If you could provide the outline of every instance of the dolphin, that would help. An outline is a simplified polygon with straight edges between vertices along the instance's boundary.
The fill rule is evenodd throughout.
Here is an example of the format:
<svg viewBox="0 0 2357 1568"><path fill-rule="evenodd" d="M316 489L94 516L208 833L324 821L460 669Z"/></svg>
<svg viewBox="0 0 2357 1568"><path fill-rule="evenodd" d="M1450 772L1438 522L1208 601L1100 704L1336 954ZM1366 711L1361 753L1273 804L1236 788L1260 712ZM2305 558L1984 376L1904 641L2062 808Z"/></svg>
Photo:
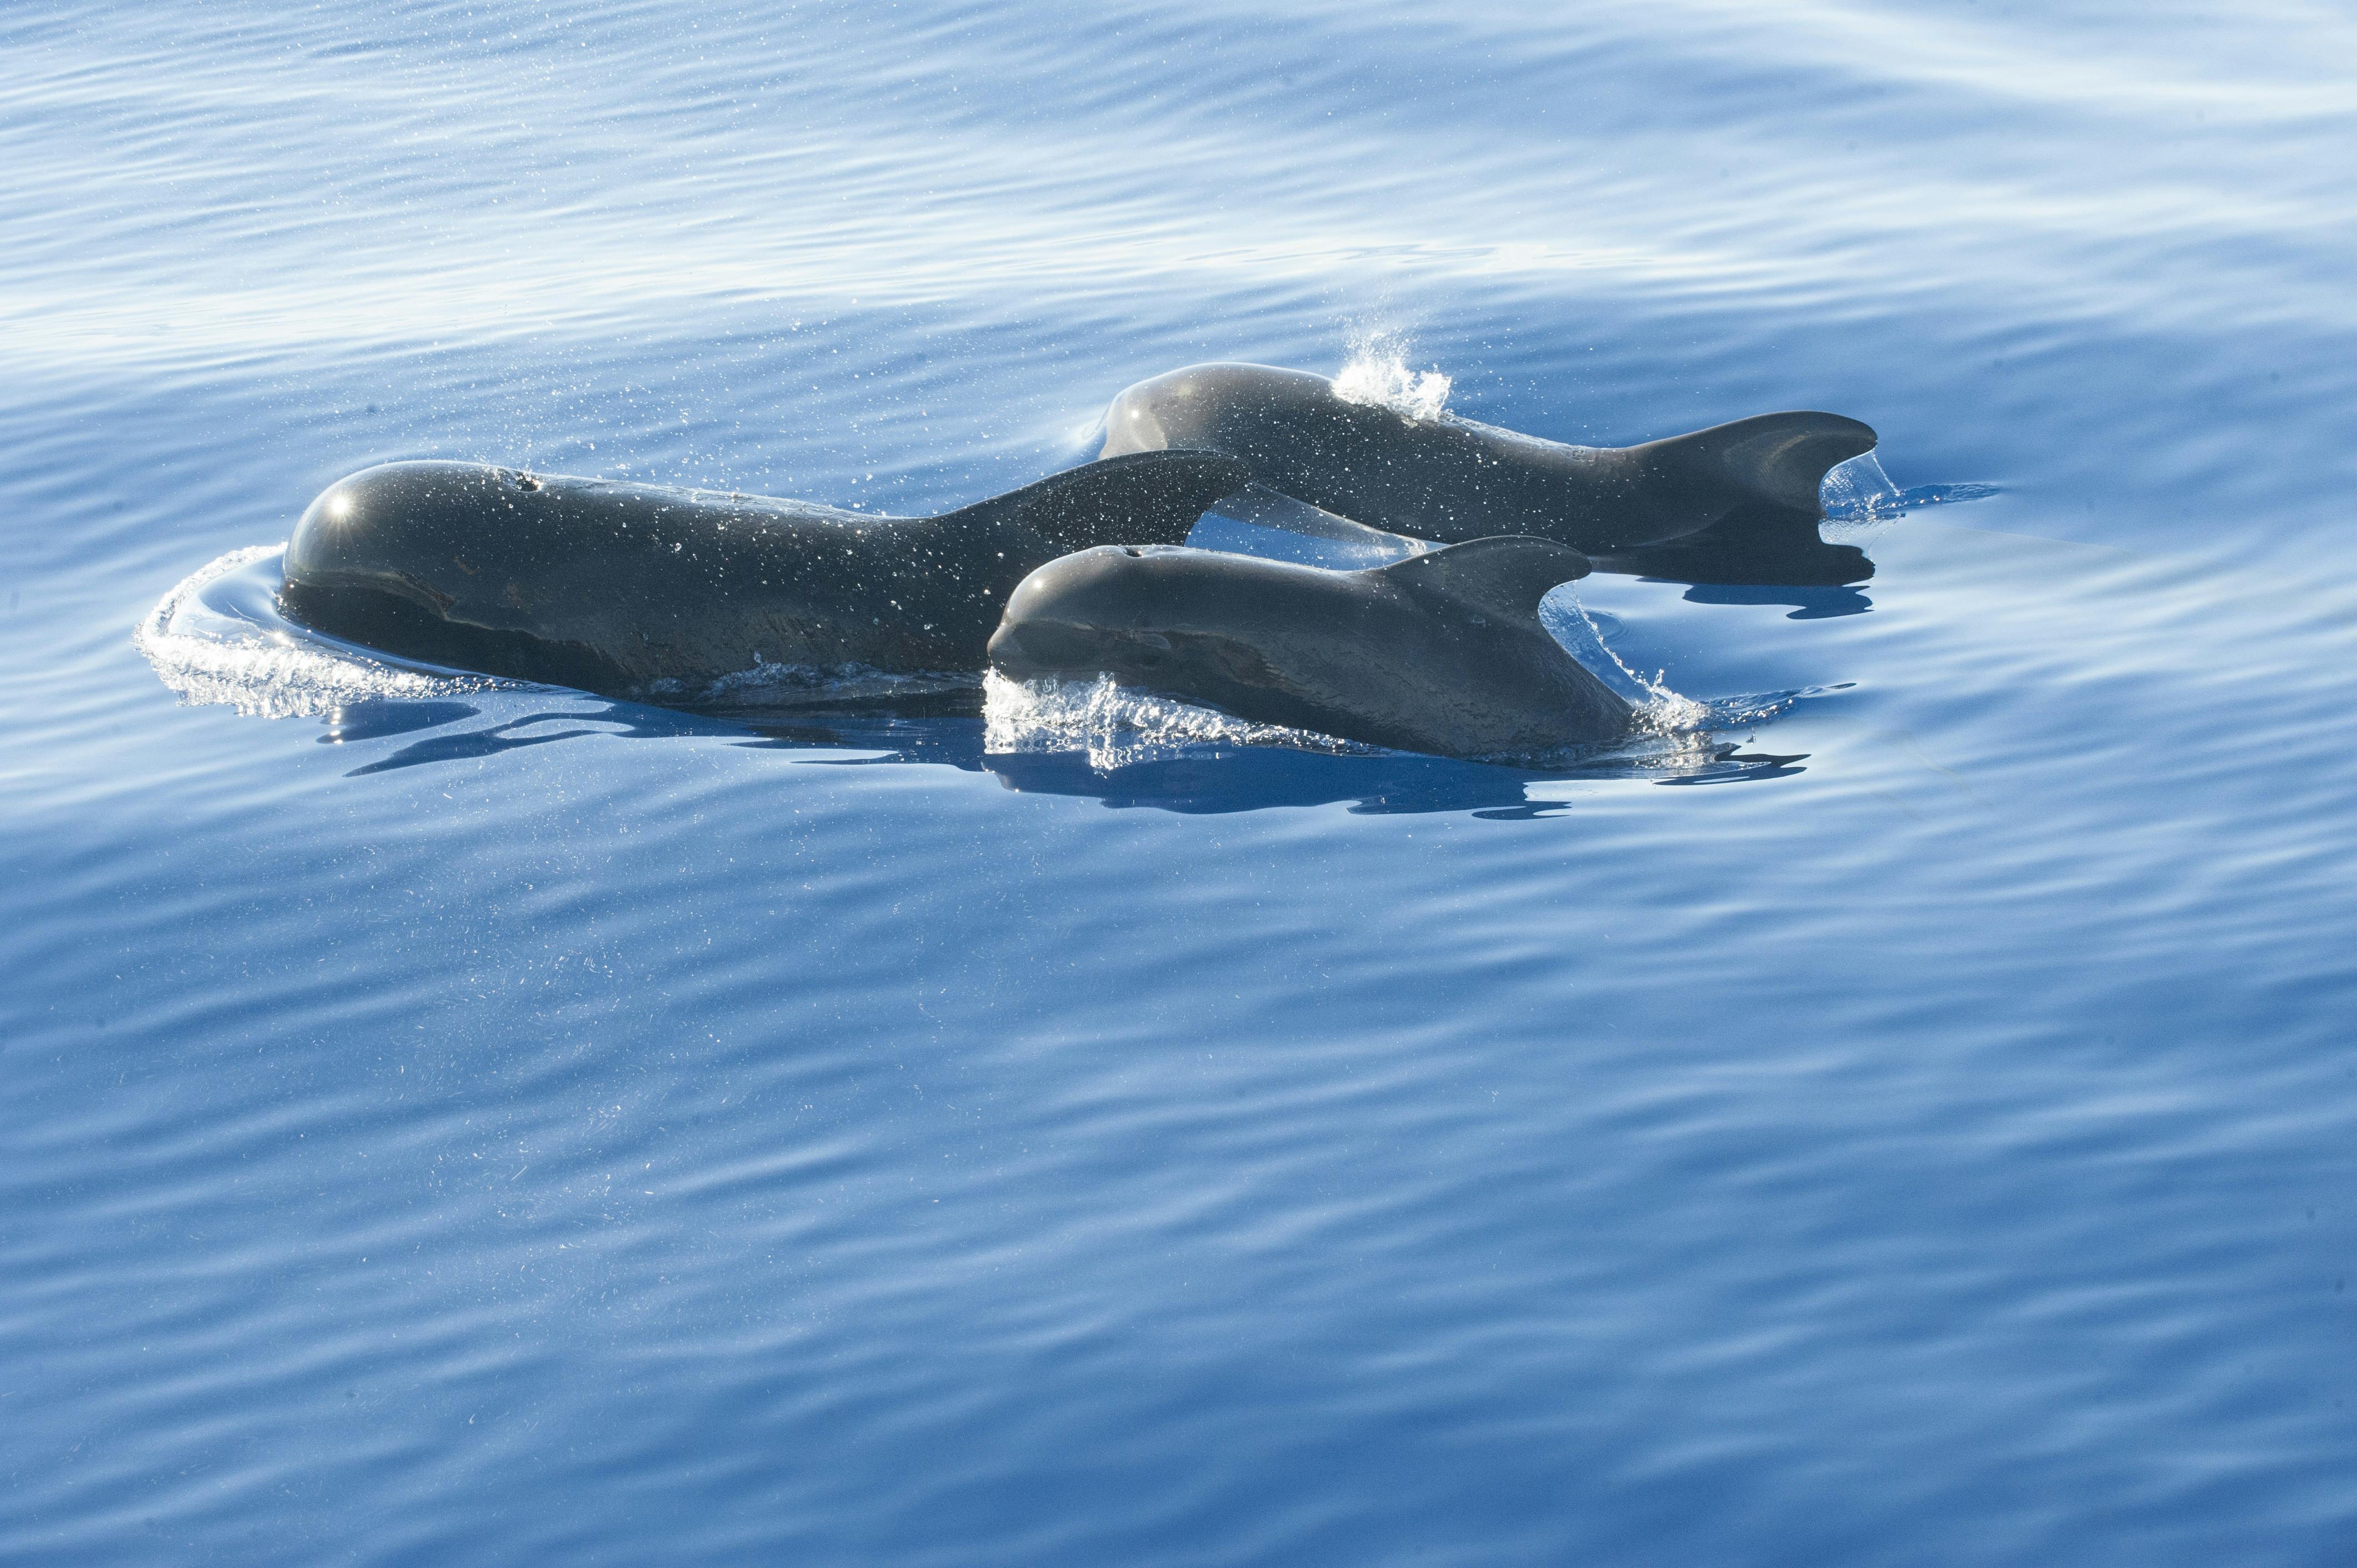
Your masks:
<svg viewBox="0 0 2357 1568"><path fill-rule="evenodd" d="M1104 416L1103 456L1178 447L1224 452L1249 465L1256 493L1273 492L1361 524L1427 541L1458 542L1506 532L1548 537L1588 553L1598 567L1692 582L1831 586L1869 578L1873 565L1857 548L1825 543L1818 534L1820 482L1833 466L1873 449L1878 438L1869 426L1831 413L1774 413L1624 448L1598 448L1560 444L1448 414L1425 419L1340 395L1332 381L1308 372L1243 363L1208 363L1182 369L1131 385L1114 399ZM1222 510L1253 510L1252 495Z"/></svg>
<svg viewBox="0 0 2357 1568"><path fill-rule="evenodd" d="M1574 659L1538 622L1538 604L1552 587L1587 574L1588 560L1567 545L1536 537L1478 539L1367 570L1343 572L1200 549L1132 545L1093 547L1040 566L1017 587L988 648L992 666L1015 680L1112 678L1121 684L1212 707L1248 720L1292 726L1398 749L1467 757L1526 757L1623 736L1632 720L1630 705Z"/></svg>
<svg viewBox="0 0 2357 1568"><path fill-rule="evenodd" d="M408 658L620 696L708 681L764 663L830 668L854 663L889 672L978 671L1006 595L1028 572L1054 557L1116 539L1181 540L1213 499L1245 482L1242 464L1212 454L1169 450L1092 463L958 510L918 519L860 513L796 500L552 475L460 462L405 462L368 468L329 486L303 514L286 551L281 604L290 617L321 631Z"/></svg>

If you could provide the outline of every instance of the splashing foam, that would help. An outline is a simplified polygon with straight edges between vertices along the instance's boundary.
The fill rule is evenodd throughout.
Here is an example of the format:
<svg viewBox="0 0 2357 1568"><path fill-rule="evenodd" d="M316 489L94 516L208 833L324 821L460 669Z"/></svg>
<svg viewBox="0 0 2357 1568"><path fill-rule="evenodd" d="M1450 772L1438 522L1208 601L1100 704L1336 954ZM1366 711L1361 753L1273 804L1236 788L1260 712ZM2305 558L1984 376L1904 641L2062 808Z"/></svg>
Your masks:
<svg viewBox="0 0 2357 1568"><path fill-rule="evenodd" d="M1607 625L1618 631L1617 618L1588 610L1567 585L1541 612L1550 629L1584 666L1598 673L1632 704L1631 729L1620 743L1590 755L1590 762L1633 774L1694 776L1717 770L1735 749L1716 732L1750 727L1775 720L1807 697L1824 694L1822 688L1738 695L1705 700L1687 696L1668 686L1663 670L1648 677L1629 665L1607 642ZM1556 606L1568 605L1573 617L1562 617Z"/></svg>
<svg viewBox="0 0 2357 1568"><path fill-rule="evenodd" d="M1049 679L1029 683L1013 681L994 671L985 676L985 750L996 753L1086 751L1091 767L1103 773L1135 763L1173 757L1191 747L1208 745L1281 746L1336 755L1375 755L1381 748L1304 730L1243 720L1212 710L1123 688L1108 675L1086 682Z"/></svg>
<svg viewBox="0 0 2357 1568"><path fill-rule="evenodd" d="M1820 497L1825 518L1821 527L1822 536L1831 542L1858 543L1893 523L1906 510L1906 497L1889 478L1875 454L1870 452L1835 466L1822 480Z"/></svg>
<svg viewBox="0 0 2357 1568"><path fill-rule="evenodd" d="M994 754L1083 752L1092 769L1103 775L1135 764L1178 757L1203 747L1269 746L1336 756L1392 756L1384 748L1304 730L1245 721L1219 712L1123 688L1106 675L1089 681L1015 682L993 671L985 676L985 750ZM1693 776L1724 770L1735 747L1711 732L1769 722L1813 692L1787 692L1698 703L1621 667L1632 682L1657 694L1636 703L1635 723L1627 737L1605 746L1575 746L1541 757L1488 758L1512 767L1568 768L1587 776L1641 779Z"/></svg>
<svg viewBox="0 0 2357 1568"><path fill-rule="evenodd" d="M299 638L273 614L255 611L251 602L257 581L265 577L274 584L284 544L251 547L226 554L186 578L165 596L134 630L133 642L183 703L228 705L243 714L270 718L327 715L362 701L446 697L516 685L489 677L446 675L402 667ZM226 608L207 602L208 591L232 585L244 590L245 606Z"/></svg>
<svg viewBox="0 0 2357 1568"><path fill-rule="evenodd" d="M1544 625L1582 663L1632 704L1631 727L1628 736L1614 746L1587 753L1584 760L1605 770L1641 775L1692 776L1717 770L1733 749L1718 732L1747 728L1775 720L1805 698L1824 694L1822 688L1696 699L1674 690L1659 669L1649 677L1630 665L1607 641L1621 628L1616 617L1588 610L1568 585L1551 595L1540 610Z"/></svg>
<svg viewBox="0 0 2357 1568"><path fill-rule="evenodd" d="M1609 644L1605 626L1587 608L1575 589L1566 585L1555 591L1578 618L1577 629L1555 618L1544 617L1557 623L1550 628L1577 660L1592 671L1598 670L1598 655L1622 676L1619 692L1634 708L1635 725L1640 733L1664 737L1700 735L1716 715L1712 704L1679 693L1665 683L1665 671L1658 670L1649 678L1630 666ZM1617 619L1604 617L1618 632ZM1574 632L1567 640L1562 634L1566 628Z"/></svg>
<svg viewBox="0 0 2357 1568"><path fill-rule="evenodd" d="M1429 422L1441 418L1452 384L1451 378L1437 370L1415 372L1406 363L1406 340L1397 334L1372 334L1352 338L1351 358L1334 379L1335 395L1351 403L1388 408L1412 422Z"/></svg>

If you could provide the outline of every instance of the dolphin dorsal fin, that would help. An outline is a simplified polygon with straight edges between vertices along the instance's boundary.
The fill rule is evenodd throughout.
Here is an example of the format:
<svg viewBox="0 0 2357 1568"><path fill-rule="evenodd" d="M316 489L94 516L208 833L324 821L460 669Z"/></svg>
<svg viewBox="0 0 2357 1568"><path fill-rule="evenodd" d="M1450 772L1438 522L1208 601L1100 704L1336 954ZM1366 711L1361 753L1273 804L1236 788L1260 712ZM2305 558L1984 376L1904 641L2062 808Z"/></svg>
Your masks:
<svg viewBox="0 0 2357 1568"><path fill-rule="evenodd" d="M1452 601L1501 618L1535 619L1539 603L1555 586L1587 575L1592 568L1588 557L1569 546L1536 536L1491 536L1459 543L1370 570L1369 574L1413 594Z"/></svg>
<svg viewBox="0 0 2357 1568"><path fill-rule="evenodd" d="M1248 468L1236 459L1211 452L1175 448L1115 456L1057 473L1028 486L940 516L935 521L961 527L1017 526L1061 554L1108 543L1180 543L1213 502L1245 487L1251 478Z"/></svg>

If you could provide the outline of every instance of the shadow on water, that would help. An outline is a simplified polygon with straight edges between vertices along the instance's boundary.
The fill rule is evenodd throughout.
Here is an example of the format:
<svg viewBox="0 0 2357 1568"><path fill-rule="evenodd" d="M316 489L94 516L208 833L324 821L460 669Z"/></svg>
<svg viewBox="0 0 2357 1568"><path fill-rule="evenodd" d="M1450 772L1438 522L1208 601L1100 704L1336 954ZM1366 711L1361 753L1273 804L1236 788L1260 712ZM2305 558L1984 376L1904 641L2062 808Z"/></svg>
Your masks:
<svg viewBox="0 0 2357 1568"><path fill-rule="evenodd" d="M434 763L478 759L525 747L592 736L614 736L625 738L661 738L727 732L730 728L686 713L586 698L600 706L532 713L505 719L480 728L425 736L386 757L351 769L346 777L360 777ZM464 703L385 702L339 711L319 739L322 744L346 744L412 734L480 716L480 709Z"/></svg>
<svg viewBox="0 0 2357 1568"><path fill-rule="evenodd" d="M697 714L585 696L575 704L541 708L461 729L483 711L467 703L377 701L340 711L319 737L322 744L359 744L416 736L395 750L349 770L353 779L437 763L476 760L522 748L593 736L643 740L700 736L733 740L744 748L776 752L791 765L829 767L934 766L991 776L1010 791L1098 800L1111 809L1148 808L1185 814L1219 814L1337 804L1363 814L1466 813L1491 820L1526 820L1565 812L1568 802L1529 796L1532 786L1631 779L1682 784L1749 782L1793 776L1806 757L1744 750L1738 743L1707 740L1673 769L1605 757L1556 768L1528 768L1402 753L1336 755L1275 746L1207 744L1103 767L1081 751L989 751L984 720L938 698L912 705L919 710L792 715Z"/></svg>
<svg viewBox="0 0 2357 1568"><path fill-rule="evenodd" d="M1559 768L1528 768L1405 753L1336 755L1275 746L1210 746L1101 767L1082 752L991 752L985 748L985 728L978 720L928 724L921 733L872 731L858 739L838 730L823 740L804 733L771 735L750 744L791 747L826 745L894 748L881 756L813 760L830 766L928 763L993 774L1010 791L1096 799L1112 809L1150 808L1185 814L1225 814L1279 808L1344 804L1359 814L1467 813L1489 820L1527 820L1566 812L1569 801L1530 798L1531 786L1642 777L1642 771L1609 759ZM1717 742L1685 765L1694 770L1663 782L1733 782L1797 774L1804 757L1747 753L1733 743Z"/></svg>
<svg viewBox="0 0 2357 1568"><path fill-rule="evenodd" d="M1795 606L1788 619L1800 620L1824 619L1867 613L1873 607L1871 599L1861 590L1850 586L1813 587L1706 584L1691 584L1683 596L1686 602L1709 605ZM1647 577L1643 581L1682 581Z"/></svg>

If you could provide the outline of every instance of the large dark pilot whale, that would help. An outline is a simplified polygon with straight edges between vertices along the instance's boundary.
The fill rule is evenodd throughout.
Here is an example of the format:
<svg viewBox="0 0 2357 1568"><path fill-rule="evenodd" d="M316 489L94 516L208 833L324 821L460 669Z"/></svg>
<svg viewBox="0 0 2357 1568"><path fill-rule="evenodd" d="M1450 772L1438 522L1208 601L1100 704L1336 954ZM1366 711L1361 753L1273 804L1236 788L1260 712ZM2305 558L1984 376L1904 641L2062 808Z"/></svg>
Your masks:
<svg viewBox="0 0 2357 1568"><path fill-rule="evenodd" d="M1453 542L1504 533L1549 537L1589 554L1598 567L1692 582L1827 585L1864 581L1874 569L1861 551L1822 541L1820 485L1830 467L1875 447L1876 433L1863 423L1825 413L1775 413L1625 448L1593 448L1548 441L1454 416L1410 417L1386 405L1346 399L1325 376L1239 362L1193 365L1135 384L1115 397L1105 414L1104 456L1179 447L1223 452L1247 464L1255 485L1370 527L1426 540Z"/></svg>
<svg viewBox="0 0 2357 1568"><path fill-rule="evenodd" d="M830 668L855 663L890 672L979 670L1006 596L1026 574L1054 557L1116 540L1181 541L1211 501L1246 481L1241 464L1217 455L1169 450L1089 464L955 511L921 519L872 515L780 499L558 476L468 463L406 462L369 468L328 487L302 515L286 552L282 602L289 616L319 630L408 658L614 694L639 693L664 682L698 683L763 663Z"/></svg>
<svg viewBox="0 0 2357 1568"><path fill-rule="evenodd" d="M993 667L1017 680L1113 678L1121 684L1221 709L1247 720L1293 726L1399 749L1469 757L1524 757L1624 735L1632 711L1545 631L1536 613L1546 592L1589 571L1586 557L1562 543L1529 536L1477 540L1351 573L1190 548L1102 546L1053 561L1029 575L1015 591L988 648Z"/></svg>

